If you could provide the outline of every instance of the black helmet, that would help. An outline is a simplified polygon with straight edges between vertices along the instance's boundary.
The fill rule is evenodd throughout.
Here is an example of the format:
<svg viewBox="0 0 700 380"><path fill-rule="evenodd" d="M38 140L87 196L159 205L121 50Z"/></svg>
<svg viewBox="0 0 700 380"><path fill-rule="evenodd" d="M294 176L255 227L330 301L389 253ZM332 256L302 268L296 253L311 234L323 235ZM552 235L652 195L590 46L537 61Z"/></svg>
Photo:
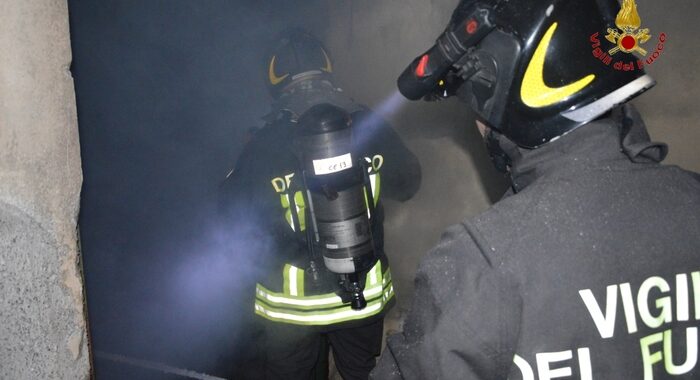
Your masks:
<svg viewBox="0 0 700 380"><path fill-rule="evenodd" d="M592 37L597 31L602 41L609 27L614 27L620 6L617 0L581 0L577 1L557 0L494 0L488 1L462 0L454 12L446 30L438 39L436 45L413 62L399 78L399 90L410 99L428 97L457 95L467 101L480 118L491 127L522 147L536 148L589 122L653 86L656 82L639 67L626 71L617 70L592 56ZM632 55L625 61L638 61Z"/></svg>
<svg viewBox="0 0 700 380"><path fill-rule="evenodd" d="M267 85L273 97L277 98L287 88L292 84L310 78L322 78L329 79L332 72L332 63L328 53L321 42L307 31L298 28L294 28L283 31L273 47L266 56L266 63Z"/></svg>

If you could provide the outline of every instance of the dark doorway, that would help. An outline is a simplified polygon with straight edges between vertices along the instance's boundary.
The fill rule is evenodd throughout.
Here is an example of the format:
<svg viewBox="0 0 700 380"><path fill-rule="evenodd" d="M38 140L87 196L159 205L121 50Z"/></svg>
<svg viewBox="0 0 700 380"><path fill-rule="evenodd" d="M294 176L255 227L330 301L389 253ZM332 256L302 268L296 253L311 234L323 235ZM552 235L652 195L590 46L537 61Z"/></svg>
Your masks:
<svg viewBox="0 0 700 380"><path fill-rule="evenodd" d="M243 144L243 136L249 127L259 125L270 103L263 80L262 56L269 40L287 26L323 27L323 9L314 1L203 1L179 0L157 1L107 1L69 0L73 56L72 70L76 87L84 177L80 222L90 324L97 379L135 379L235 377L238 353L247 351L252 343L246 326L253 307L240 301L242 279L246 274L245 257L228 255L222 248L221 237L224 233L215 223L217 189L234 162Z"/></svg>

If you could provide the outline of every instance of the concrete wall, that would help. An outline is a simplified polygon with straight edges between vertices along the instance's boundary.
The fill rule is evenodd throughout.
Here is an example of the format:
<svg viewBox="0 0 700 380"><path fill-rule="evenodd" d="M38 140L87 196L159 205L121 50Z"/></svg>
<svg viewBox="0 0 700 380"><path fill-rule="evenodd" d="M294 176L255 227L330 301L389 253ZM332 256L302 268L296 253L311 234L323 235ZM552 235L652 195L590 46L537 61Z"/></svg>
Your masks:
<svg viewBox="0 0 700 380"><path fill-rule="evenodd" d="M89 358L83 302L83 289L79 266L78 243L76 226L82 178L73 83L69 70L71 58L66 0L11 0L0 2L0 322L0 379L86 379L89 375Z"/></svg>
<svg viewBox="0 0 700 380"><path fill-rule="evenodd" d="M700 52L696 49L700 27L697 21L700 10L700 2L689 0L679 0L671 2L652 0L637 0L643 27L649 28L653 38L644 46L651 53L655 50L659 36L662 32L668 35L662 55L653 65L647 67L647 71L658 81L657 86L647 93L638 98L635 102L643 115L653 138L669 144L670 152L666 163L679 165L686 169L700 172L700 152L698 148L700 141L700 79L697 74L700 66Z"/></svg>
<svg viewBox="0 0 700 380"><path fill-rule="evenodd" d="M424 172L423 186L418 195L404 207L388 204L387 251L391 257L401 307L407 306L410 299L415 268L422 255L433 246L446 226L485 210L503 188L503 180L493 170L473 125L473 118L465 106L452 99L440 104L411 103L390 119L394 126L420 158ZM326 10L330 15L326 41L335 59L335 71L341 85L358 99L377 108L395 89L396 77L412 59L433 44L436 37L444 28L458 0L349 0L328 0ZM663 56L647 70L658 80L659 85L636 101L649 126L653 138L669 143L671 150L667 163L678 164L688 169L700 171L700 156L696 149L700 139L699 83L696 75L700 54L690 46L695 46L700 27L695 21L700 5L692 0L681 0L671 3L655 0L637 0L643 26L651 29L653 39L646 48L652 52L660 32L667 32L668 38Z"/></svg>

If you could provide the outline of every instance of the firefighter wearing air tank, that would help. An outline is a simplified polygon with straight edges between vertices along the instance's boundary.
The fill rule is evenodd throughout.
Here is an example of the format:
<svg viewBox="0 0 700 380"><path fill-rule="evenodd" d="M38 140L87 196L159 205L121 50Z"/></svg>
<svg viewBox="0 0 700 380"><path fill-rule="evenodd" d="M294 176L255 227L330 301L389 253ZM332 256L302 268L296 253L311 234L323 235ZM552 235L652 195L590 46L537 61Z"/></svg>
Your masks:
<svg viewBox="0 0 700 380"><path fill-rule="evenodd" d="M602 64L590 55L589 30L605 31L614 26L621 7L616 0L543 1L535 0L462 0L434 47L415 59L398 80L401 93L412 99L433 99L456 95L471 106L495 164L510 177L512 187L503 199L483 213L450 228L418 268L413 306L400 333L388 338L387 348L371 377L378 379L645 379L700 379L698 350L700 318L700 175L661 163L669 150L665 144L652 142L639 113L627 102L654 86L654 80L642 70L620 71ZM626 13L634 1L625 0Z"/></svg>
<svg viewBox="0 0 700 380"><path fill-rule="evenodd" d="M260 343L263 347L264 368L249 377L275 379L321 379L327 376L328 345L332 347L336 366L344 379L366 379L379 353L383 334L383 317L395 299L388 260L383 249L383 198L406 201L417 192L420 181L420 167L416 158L404 145L393 129L367 108L356 103L333 83L331 55L316 38L303 30L293 29L284 32L266 59L265 76L275 102L263 128L257 130L239 158L235 168L223 186L223 208L237 234L251 241L251 255L257 262L250 270L258 274L253 305L264 333Z"/></svg>

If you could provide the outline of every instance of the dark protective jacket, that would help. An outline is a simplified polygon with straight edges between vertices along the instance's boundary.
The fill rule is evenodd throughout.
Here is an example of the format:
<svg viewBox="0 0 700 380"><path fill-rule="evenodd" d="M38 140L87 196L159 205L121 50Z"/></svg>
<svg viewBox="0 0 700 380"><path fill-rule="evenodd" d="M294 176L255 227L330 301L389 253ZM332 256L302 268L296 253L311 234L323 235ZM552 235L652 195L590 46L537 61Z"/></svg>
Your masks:
<svg viewBox="0 0 700 380"><path fill-rule="evenodd" d="M698 364L698 328L700 317L700 179L697 174L657 163L665 156L665 145L650 143L644 126L627 106L624 114L592 123L536 150L522 151L512 166L513 182L521 191L502 200L480 216L451 227L421 264L415 282L415 300L402 332L391 337L372 379L541 379L562 378L585 379L700 379Z"/></svg>
<svg viewBox="0 0 700 380"><path fill-rule="evenodd" d="M222 210L232 233L236 234L240 249L247 249L256 259L255 272L258 280L255 303L256 313L270 320L301 325L334 326L369 323L371 317L379 317L392 300L393 292L387 258L383 251L383 209L380 201L372 220L373 236L381 261L373 270L362 275L368 306L360 312L352 312L348 304L340 307L336 294L339 289L337 276L324 269L322 260L318 260L321 281L314 282L309 275L309 252L305 236L306 221L301 185L298 174L298 161L292 150L292 139L297 115L286 111L278 113L266 126L256 133L241 155L233 172L222 186ZM382 156L383 162L375 176L371 176L379 197L405 201L417 192L420 182L420 167L416 158L404 145L392 128L364 107L358 107L352 114L354 133L359 144L355 148L355 157L366 157L378 163L376 156ZM296 200L296 206L302 206L296 216L303 230L301 234L293 228L291 197Z"/></svg>

